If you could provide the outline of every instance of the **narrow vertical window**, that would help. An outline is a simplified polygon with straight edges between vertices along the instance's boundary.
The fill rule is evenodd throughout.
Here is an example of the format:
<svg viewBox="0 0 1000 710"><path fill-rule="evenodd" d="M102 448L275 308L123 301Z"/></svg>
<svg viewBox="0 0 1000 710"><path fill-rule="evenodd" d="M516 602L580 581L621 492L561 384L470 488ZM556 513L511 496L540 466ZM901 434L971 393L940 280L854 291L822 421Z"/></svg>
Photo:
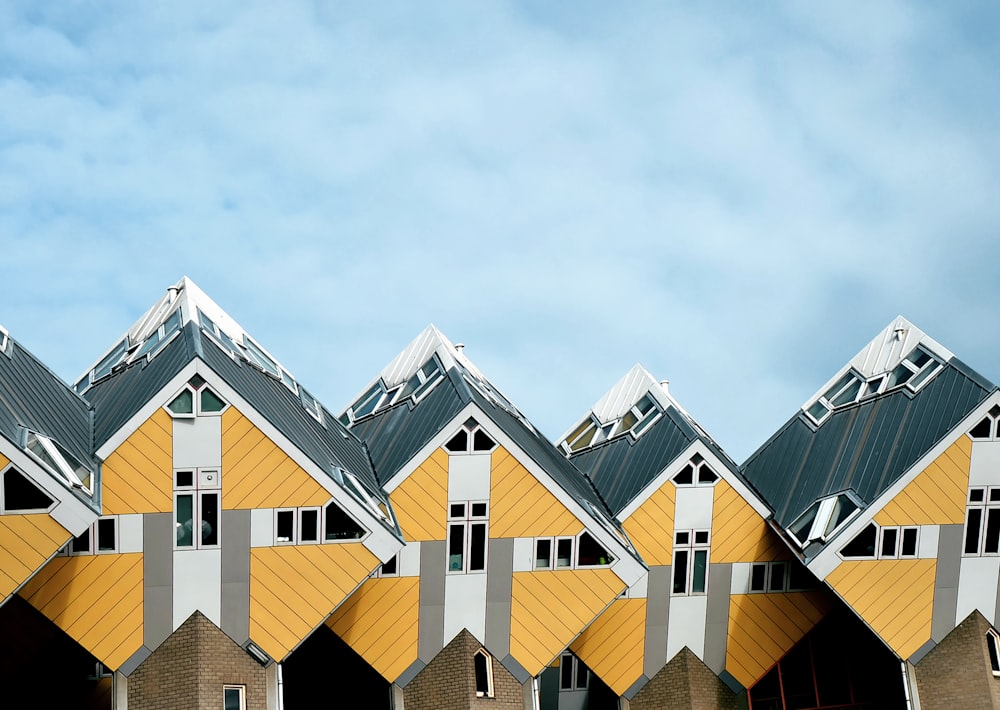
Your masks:
<svg viewBox="0 0 1000 710"><path fill-rule="evenodd" d="M710 535L708 530L675 532L673 570L673 580L672 591L674 595L703 594L707 592L707 580L709 560L709 549Z"/></svg>
<svg viewBox="0 0 1000 710"><path fill-rule="evenodd" d="M96 524L96 537L97 541L96 546L98 552L112 552L117 549L116 532L116 518L100 518Z"/></svg>
<svg viewBox="0 0 1000 710"><path fill-rule="evenodd" d="M224 710L245 710L245 686L239 685L225 685L223 688L223 706Z"/></svg>
<svg viewBox="0 0 1000 710"><path fill-rule="evenodd" d="M473 522L470 526L470 544L469 567L469 571L481 571L485 570L486 549L486 523L479 523Z"/></svg>
<svg viewBox="0 0 1000 710"><path fill-rule="evenodd" d="M917 545L918 539L918 532L919 528L915 527L907 527L902 529L902 535L900 547L900 557L916 557L918 549Z"/></svg>
<svg viewBox="0 0 1000 710"><path fill-rule="evenodd" d="M277 543L295 543L295 510L280 510L276 512L276 529L275 538Z"/></svg>
<svg viewBox="0 0 1000 710"><path fill-rule="evenodd" d="M892 527L883 528L882 535L882 540L880 556L884 558L892 558L896 557L897 548L898 528Z"/></svg>
<svg viewBox="0 0 1000 710"><path fill-rule="evenodd" d="M557 542L556 568L568 568L572 567L573 551L573 538L559 538Z"/></svg>
<svg viewBox="0 0 1000 710"><path fill-rule="evenodd" d="M202 546L217 546L219 543L218 537L219 527L219 492L201 493L201 513L200 534Z"/></svg>
<svg viewBox="0 0 1000 710"><path fill-rule="evenodd" d="M488 535L488 502L466 502L449 503L448 539L447 544L448 555L447 564L447 572L454 573L482 572L486 570Z"/></svg>
<svg viewBox="0 0 1000 710"><path fill-rule="evenodd" d="M464 540L465 524L450 524L449 529L448 552L448 570L455 572L464 570Z"/></svg>
<svg viewBox="0 0 1000 710"><path fill-rule="evenodd" d="M483 649L481 649L474 654L474 668L477 697L494 697L492 667L491 656Z"/></svg>
<svg viewBox="0 0 1000 710"><path fill-rule="evenodd" d="M1000 677L1000 638L994 630L990 629L986 635L987 645L990 659L992 674L996 677Z"/></svg>
<svg viewBox="0 0 1000 710"><path fill-rule="evenodd" d="M768 563L754 563L751 568L750 589L751 592L762 592L766 591L766 583L768 568Z"/></svg>
<svg viewBox="0 0 1000 710"><path fill-rule="evenodd" d="M547 569L551 567L552 547L552 540L547 538L540 538L535 541L535 558L534 569Z"/></svg>
<svg viewBox="0 0 1000 710"><path fill-rule="evenodd" d="M194 525L194 496L191 494L177 494L175 502L176 545L180 548L193 547L194 543L193 529Z"/></svg>
<svg viewBox="0 0 1000 710"><path fill-rule="evenodd" d="M300 542L319 542L319 511L316 509L303 509L300 514Z"/></svg>

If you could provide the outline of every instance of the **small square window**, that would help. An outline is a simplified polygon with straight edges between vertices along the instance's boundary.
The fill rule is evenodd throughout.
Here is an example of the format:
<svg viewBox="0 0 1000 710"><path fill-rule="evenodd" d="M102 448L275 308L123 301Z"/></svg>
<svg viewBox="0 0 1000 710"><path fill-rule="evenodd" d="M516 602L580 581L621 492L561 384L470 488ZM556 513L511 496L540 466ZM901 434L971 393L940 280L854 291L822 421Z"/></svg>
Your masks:
<svg viewBox="0 0 1000 710"><path fill-rule="evenodd" d="M224 710L245 710L245 686L241 685L225 685L223 689Z"/></svg>

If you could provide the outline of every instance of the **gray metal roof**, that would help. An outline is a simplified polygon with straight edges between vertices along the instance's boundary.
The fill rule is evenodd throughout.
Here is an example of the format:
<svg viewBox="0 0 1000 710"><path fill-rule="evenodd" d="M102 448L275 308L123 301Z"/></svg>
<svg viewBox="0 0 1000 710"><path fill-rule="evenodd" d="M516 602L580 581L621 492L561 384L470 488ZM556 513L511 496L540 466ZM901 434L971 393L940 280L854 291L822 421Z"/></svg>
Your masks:
<svg viewBox="0 0 1000 710"><path fill-rule="evenodd" d="M629 435L621 436L593 446L571 456L570 461L581 470L587 473L610 507L617 514L678 456L700 437L684 416L671 407L637 439Z"/></svg>
<svg viewBox="0 0 1000 710"><path fill-rule="evenodd" d="M376 478L365 445L324 409L322 424L306 411L297 395L275 377L243 359L234 360L193 322L187 322L177 336L148 362L138 362L94 384L84 395L92 402L95 412L95 449L102 445L164 386L195 358L199 358L241 395L254 409L284 435L322 470L331 476L331 464L352 472L379 500L388 500Z"/></svg>
<svg viewBox="0 0 1000 710"><path fill-rule="evenodd" d="M96 470L91 443L91 424L88 404L56 375L11 337L6 352L0 354L0 433L18 448L21 448L23 427L32 430L54 439L81 462L88 463Z"/></svg>
<svg viewBox="0 0 1000 710"><path fill-rule="evenodd" d="M742 465L741 470L745 479L773 510L776 523L785 529L816 500L849 489L867 506L908 470L995 389L994 385L955 358L951 358L940 372L916 393L902 387L835 411L818 427L811 425L801 411L793 417Z"/></svg>

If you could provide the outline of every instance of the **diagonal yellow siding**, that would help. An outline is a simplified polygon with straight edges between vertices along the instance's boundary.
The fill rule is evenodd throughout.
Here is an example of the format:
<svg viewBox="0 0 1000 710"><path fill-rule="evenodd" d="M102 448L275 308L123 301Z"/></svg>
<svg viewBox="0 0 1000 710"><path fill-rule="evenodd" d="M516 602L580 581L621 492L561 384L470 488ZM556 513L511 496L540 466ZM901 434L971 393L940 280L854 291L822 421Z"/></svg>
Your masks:
<svg viewBox="0 0 1000 710"><path fill-rule="evenodd" d="M0 454L0 469L1 469L7 466L10 462L10 460L1 453Z"/></svg>
<svg viewBox="0 0 1000 710"><path fill-rule="evenodd" d="M72 535L46 513L14 515L0 515L0 603L4 600L27 579L33 574L61 547L71 539Z"/></svg>
<svg viewBox="0 0 1000 710"><path fill-rule="evenodd" d="M388 681L394 682L418 657L419 577L402 577L398 578L377 578L366 581L326 622L329 627Z"/></svg>
<svg viewBox="0 0 1000 710"><path fill-rule="evenodd" d="M831 607L831 601L824 591L794 593L732 595L730 599L726 668L745 688L753 685L824 617Z"/></svg>
<svg viewBox="0 0 1000 710"><path fill-rule="evenodd" d="M623 523L625 531L647 565L671 565L672 547L676 492L674 484L668 481L648 497Z"/></svg>
<svg viewBox="0 0 1000 710"><path fill-rule="evenodd" d="M332 612L380 562L361 542L256 548L251 550L250 571L250 636L273 658L281 660Z"/></svg>
<svg viewBox="0 0 1000 710"><path fill-rule="evenodd" d="M236 408L231 406L222 415L223 508L228 509L271 508L309 506L321 506L330 499L330 494L312 476L299 466Z"/></svg>
<svg viewBox="0 0 1000 710"><path fill-rule="evenodd" d="M843 598L900 657L906 659L930 638L932 617L936 559L908 559L904 560L864 560L843 562L825 579Z"/></svg>
<svg viewBox="0 0 1000 710"><path fill-rule="evenodd" d="M583 524L522 465L501 446L492 452L491 471L491 502L489 534L491 538L505 538L568 535L576 535L584 528Z"/></svg>
<svg viewBox="0 0 1000 710"><path fill-rule="evenodd" d="M512 587L510 654L533 676L537 675L601 612L624 590L625 584L609 569L566 570L514 573Z"/></svg>
<svg viewBox="0 0 1000 710"><path fill-rule="evenodd" d="M142 646L143 602L143 586L142 553L53 558L22 590L21 595L91 653L111 668L117 668Z"/></svg>
<svg viewBox="0 0 1000 710"><path fill-rule="evenodd" d="M448 487L448 453L444 449L439 448L418 467L389 495L399 524L406 541L421 541L444 540L446 536L445 529L447 517Z"/></svg>
<svg viewBox="0 0 1000 710"><path fill-rule="evenodd" d="M954 443L901 491L873 518L879 526L898 525L947 524L960 524L964 522L966 500L971 460L972 442L967 436L961 435Z"/></svg>
<svg viewBox="0 0 1000 710"><path fill-rule="evenodd" d="M762 518L729 483L721 479L715 486L713 512L711 558L711 563L755 562L790 559L790 552Z"/></svg>
<svg viewBox="0 0 1000 710"><path fill-rule="evenodd" d="M646 599L618 599L573 642L570 649L617 694L621 695L639 679L643 672L646 610Z"/></svg>
<svg viewBox="0 0 1000 710"><path fill-rule="evenodd" d="M159 409L115 450L102 465L102 506L105 515L162 512L171 512L173 503L172 440L172 420L164 410Z"/></svg>

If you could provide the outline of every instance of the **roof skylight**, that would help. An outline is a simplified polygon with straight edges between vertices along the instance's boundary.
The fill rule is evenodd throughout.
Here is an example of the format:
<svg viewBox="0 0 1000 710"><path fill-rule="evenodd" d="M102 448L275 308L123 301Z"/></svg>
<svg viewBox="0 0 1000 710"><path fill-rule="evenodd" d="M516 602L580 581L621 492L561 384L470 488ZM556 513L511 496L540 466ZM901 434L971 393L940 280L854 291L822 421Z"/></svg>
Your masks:
<svg viewBox="0 0 1000 710"><path fill-rule="evenodd" d="M92 472L71 454L55 441L45 436L29 430L26 437L25 449L54 474L65 480L68 485L85 490L89 495L92 491Z"/></svg>
<svg viewBox="0 0 1000 710"><path fill-rule="evenodd" d="M824 542L846 524L860 509L859 504L846 492L816 501L789 526L788 530L796 542L803 548L811 542Z"/></svg>
<svg viewBox="0 0 1000 710"><path fill-rule="evenodd" d="M340 419L345 425L369 416L408 399L417 402L433 389L435 385L443 379L444 372L436 356L432 356L404 382L388 388L381 378L370 389L366 391L352 404Z"/></svg>
<svg viewBox="0 0 1000 710"><path fill-rule="evenodd" d="M148 360L153 358L158 352L181 329L181 313L178 307L166 319L143 338L127 335L113 347L111 351L90 371L75 384L75 390L81 394L93 383L111 374L116 368L130 364L144 357Z"/></svg>
<svg viewBox="0 0 1000 710"><path fill-rule="evenodd" d="M934 376L944 365L924 347L917 346L890 371L865 378L853 369L849 370L811 404L804 411L815 424L820 424L834 411L873 396L905 386L915 392Z"/></svg>
<svg viewBox="0 0 1000 710"><path fill-rule="evenodd" d="M559 445L568 453L573 453L614 438L630 433L637 439L658 419L662 412L660 408L647 392L637 402L620 416L602 423L592 414L567 436Z"/></svg>

